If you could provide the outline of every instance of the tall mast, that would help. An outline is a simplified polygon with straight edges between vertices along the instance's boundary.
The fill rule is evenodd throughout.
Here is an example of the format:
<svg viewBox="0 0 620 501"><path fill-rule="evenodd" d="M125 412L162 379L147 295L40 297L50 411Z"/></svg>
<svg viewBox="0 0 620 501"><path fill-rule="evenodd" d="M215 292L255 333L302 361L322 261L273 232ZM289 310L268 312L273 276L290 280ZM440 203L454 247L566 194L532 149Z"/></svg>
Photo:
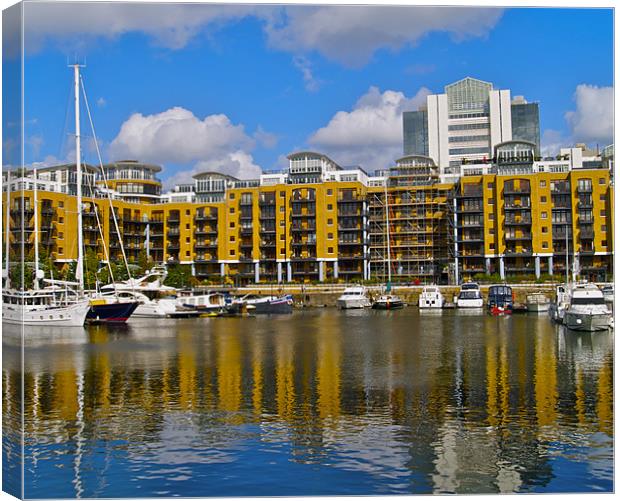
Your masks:
<svg viewBox="0 0 620 501"><path fill-rule="evenodd" d="M34 241L34 251L35 271L35 275L33 283L33 288L38 291L39 287L39 227L38 214L39 210L38 201L38 192L37 171L36 166L33 167L34 185L34 232L35 236Z"/></svg>
<svg viewBox="0 0 620 501"><path fill-rule="evenodd" d="M386 229L387 253L388 275L388 282L387 286L389 292L391 280L391 253L390 240L389 227L388 194L387 185L388 179L386 175L384 188L385 196L385 213Z"/></svg>
<svg viewBox="0 0 620 501"><path fill-rule="evenodd" d="M82 182L81 159L80 115L80 110L79 71L80 65L76 63L72 65L74 69L74 83L75 105L75 125L76 147L76 172L77 194L77 222L78 226L77 237L77 243L78 247L77 252L76 278L79 283L80 290L84 289L83 264L83 239L82 230L83 226L82 221Z"/></svg>
<svg viewBox="0 0 620 501"><path fill-rule="evenodd" d="M6 280L5 285L6 289L10 289L10 265L9 261L10 247L10 198L11 186L10 171L11 170L7 169L7 194L6 198L5 231L5 266Z"/></svg>

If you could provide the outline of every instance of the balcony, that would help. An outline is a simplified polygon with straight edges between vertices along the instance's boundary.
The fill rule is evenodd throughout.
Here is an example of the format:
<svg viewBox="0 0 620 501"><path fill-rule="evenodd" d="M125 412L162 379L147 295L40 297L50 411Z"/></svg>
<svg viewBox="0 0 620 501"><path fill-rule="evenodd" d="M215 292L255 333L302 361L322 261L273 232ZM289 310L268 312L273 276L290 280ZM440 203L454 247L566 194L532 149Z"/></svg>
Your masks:
<svg viewBox="0 0 620 501"><path fill-rule="evenodd" d="M316 213L314 211L310 211L305 213L299 212L292 212L292 215L291 213L292 218L312 218L316 217Z"/></svg>
<svg viewBox="0 0 620 501"><path fill-rule="evenodd" d="M457 207L457 211L456 209L457 214L466 213L481 213L483 212L483 208L480 204L475 206L463 206Z"/></svg>
<svg viewBox="0 0 620 501"><path fill-rule="evenodd" d="M252 235L253 233L253 229L252 227L246 228L248 227L242 227L240 230L240 235L245 236Z"/></svg>
<svg viewBox="0 0 620 501"><path fill-rule="evenodd" d="M314 246L316 246L316 241L309 241L305 240L307 241L293 241L291 245L294 247Z"/></svg>
<svg viewBox="0 0 620 501"><path fill-rule="evenodd" d="M194 219L195 219L196 222L213 221L217 221L218 217L216 212L215 214L209 213L197 213Z"/></svg>
<svg viewBox="0 0 620 501"><path fill-rule="evenodd" d="M532 222L531 217L527 216L529 217L515 218L507 218L504 223L505 226L512 226L527 225L531 225Z"/></svg>
<svg viewBox="0 0 620 501"><path fill-rule="evenodd" d="M363 240L349 241L343 241L339 240L338 242L338 246L340 247L353 246L359 246L364 245L364 244Z"/></svg>
<svg viewBox="0 0 620 501"><path fill-rule="evenodd" d="M505 235L505 241L513 241L528 240L532 240L532 234L530 233L523 233L520 235Z"/></svg>
<svg viewBox="0 0 620 501"><path fill-rule="evenodd" d="M504 209L507 210L513 210L530 209L531 205L529 201L528 202L512 203L505 203L504 205Z"/></svg>
<svg viewBox="0 0 620 501"><path fill-rule="evenodd" d="M180 244L177 242L169 242L166 247L167 247L168 250L176 250L180 249Z"/></svg>
<svg viewBox="0 0 620 501"><path fill-rule="evenodd" d="M506 186L505 185L503 194L506 195L528 195L532 192L529 186L525 187L521 187L517 188L513 186Z"/></svg>
<svg viewBox="0 0 620 501"><path fill-rule="evenodd" d="M481 187L479 189L471 190L465 190L461 193L458 194L456 198L458 199L473 198L482 198L483 196L483 191Z"/></svg>
<svg viewBox="0 0 620 501"><path fill-rule="evenodd" d="M579 234L580 239L585 240L592 240L594 237L594 232L593 228L592 228L585 227L580 229Z"/></svg>
<svg viewBox="0 0 620 501"><path fill-rule="evenodd" d="M593 190L591 185L578 185L577 189L577 193L580 194L591 194Z"/></svg>
<svg viewBox="0 0 620 501"><path fill-rule="evenodd" d="M168 228L167 235L170 236L176 236L180 235L180 229L178 228L170 228L169 230Z"/></svg>
<svg viewBox="0 0 620 501"><path fill-rule="evenodd" d="M176 225L180 223L180 218L178 217L170 217L166 220L168 224L172 224Z"/></svg>

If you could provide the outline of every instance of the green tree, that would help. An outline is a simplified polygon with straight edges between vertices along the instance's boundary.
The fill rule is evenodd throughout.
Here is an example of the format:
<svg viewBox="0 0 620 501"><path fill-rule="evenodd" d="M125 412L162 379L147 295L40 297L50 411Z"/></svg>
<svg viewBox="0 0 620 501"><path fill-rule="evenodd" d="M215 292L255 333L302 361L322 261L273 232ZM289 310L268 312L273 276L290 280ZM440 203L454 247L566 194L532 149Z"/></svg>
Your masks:
<svg viewBox="0 0 620 501"><path fill-rule="evenodd" d="M168 273L164 282L165 285L177 288L181 288L196 285L198 281L191 273L191 265L179 265L168 266Z"/></svg>

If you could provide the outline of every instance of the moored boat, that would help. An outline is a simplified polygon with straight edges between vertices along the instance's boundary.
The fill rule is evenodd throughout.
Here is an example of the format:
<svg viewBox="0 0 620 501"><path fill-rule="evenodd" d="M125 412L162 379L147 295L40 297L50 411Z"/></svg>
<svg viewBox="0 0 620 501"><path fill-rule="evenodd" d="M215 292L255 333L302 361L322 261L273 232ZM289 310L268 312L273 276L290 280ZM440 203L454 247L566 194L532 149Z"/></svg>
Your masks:
<svg viewBox="0 0 620 501"><path fill-rule="evenodd" d="M586 331L592 332L593 331L605 330L609 328L612 315L605 303L603 294L599 288L593 284L576 284L570 292L570 302L565 312L563 322L566 327L573 330Z"/></svg>
<svg viewBox="0 0 620 501"><path fill-rule="evenodd" d="M553 321L560 323L563 323L565 312L568 306L569 306L570 296L567 285L562 284L556 287L556 291L554 300L550 303L549 310L549 314Z"/></svg>
<svg viewBox="0 0 620 501"><path fill-rule="evenodd" d="M513 297L512 288L506 285L491 285L489 289L487 301L487 309L493 314L508 314L512 313L513 303Z"/></svg>
<svg viewBox="0 0 620 501"><path fill-rule="evenodd" d="M540 292L535 292L527 295L526 298L527 311L534 313L548 312L550 307L550 300L544 293Z"/></svg>
<svg viewBox="0 0 620 501"><path fill-rule="evenodd" d="M400 309L404 307L404 303L400 297L392 294L383 294L378 297L372 305L373 309L385 310L389 310Z"/></svg>
<svg viewBox="0 0 620 501"><path fill-rule="evenodd" d="M275 296L267 296L251 295L249 294L232 301L228 309L231 312L241 312L244 306L247 311L256 314L288 314L293 312L293 299L291 295Z"/></svg>
<svg viewBox="0 0 620 501"><path fill-rule="evenodd" d="M352 287L346 288L341 296L337 300L337 307L340 309L358 309L372 306L366 288L361 286Z"/></svg>
<svg viewBox="0 0 620 501"><path fill-rule="evenodd" d="M483 308L483 300L481 292L479 287L477 283L468 282L462 284L459 294L457 298L456 304L458 308Z"/></svg>
<svg viewBox="0 0 620 501"><path fill-rule="evenodd" d="M419 308L424 309L440 309L444 307L445 300L438 286L431 285L433 286L425 286L423 289L418 302Z"/></svg>
<svg viewBox="0 0 620 501"><path fill-rule="evenodd" d="M82 299L66 304L60 303L54 291L42 289L30 291L16 291L4 290L2 297L3 302L2 315L2 321L8 323L29 326L50 326L73 327L82 327L90 310L89 300Z"/></svg>

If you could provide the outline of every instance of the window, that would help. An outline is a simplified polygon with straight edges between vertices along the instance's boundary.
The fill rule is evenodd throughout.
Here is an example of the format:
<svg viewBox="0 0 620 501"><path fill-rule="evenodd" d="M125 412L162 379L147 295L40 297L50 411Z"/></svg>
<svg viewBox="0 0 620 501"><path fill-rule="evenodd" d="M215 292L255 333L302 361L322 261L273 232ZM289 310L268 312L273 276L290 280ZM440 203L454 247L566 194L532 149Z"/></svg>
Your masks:
<svg viewBox="0 0 620 501"><path fill-rule="evenodd" d="M333 194L333 190L331 189L327 189L327 195L330 196Z"/></svg>
<svg viewBox="0 0 620 501"><path fill-rule="evenodd" d="M600 199L601 202L606 202L606 196L605 194L601 194L599 199Z"/></svg>
<svg viewBox="0 0 620 501"><path fill-rule="evenodd" d="M283 241L285 240L285 235L283 234L281 235L280 236L280 240Z"/></svg>
<svg viewBox="0 0 620 501"><path fill-rule="evenodd" d="M603 185L606 184L606 179L604 178L599 178L599 185Z"/></svg>
<svg viewBox="0 0 620 501"><path fill-rule="evenodd" d="M190 225L188 222L186 225L186 229L189 230L190 229Z"/></svg>
<svg viewBox="0 0 620 501"><path fill-rule="evenodd" d="M281 249L280 252L281 255L284 255L285 254L285 250L283 249Z"/></svg>
<svg viewBox="0 0 620 501"><path fill-rule="evenodd" d="M327 224L329 225L333 225L333 220L334 219L330 218L327 220Z"/></svg>
<svg viewBox="0 0 620 501"><path fill-rule="evenodd" d="M283 227L285 226L285 221L283 220L280 221L280 226Z"/></svg>
<svg viewBox="0 0 620 501"><path fill-rule="evenodd" d="M59 254L63 254L64 252L63 248L59 247L58 250Z"/></svg>
<svg viewBox="0 0 620 501"><path fill-rule="evenodd" d="M546 242L542 242L542 248L544 249L548 249L548 242L544 241Z"/></svg>
<svg viewBox="0 0 620 501"><path fill-rule="evenodd" d="M58 224L63 224L64 222L64 217L59 217L58 221L60 223Z"/></svg>
<svg viewBox="0 0 620 501"><path fill-rule="evenodd" d="M547 213L548 212L545 211L541 212L541 219L547 219Z"/></svg>
<svg viewBox="0 0 620 501"><path fill-rule="evenodd" d="M186 257L190 257L190 251L186 251Z"/></svg>
<svg viewBox="0 0 620 501"><path fill-rule="evenodd" d="M186 210L186 216L189 216L190 214L190 210Z"/></svg>
<svg viewBox="0 0 620 501"><path fill-rule="evenodd" d="M490 228L489 230L489 234L491 235L495 235L495 228Z"/></svg>
<svg viewBox="0 0 620 501"><path fill-rule="evenodd" d="M603 210L600 210L600 217L606 217L606 213L605 209L601 209Z"/></svg>
<svg viewBox="0 0 620 501"><path fill-rule="evenodd" d="M235 222L230 222L229 227L231 228L235 228Z"/></svg>
<svg viewBox="0 0 620 501"><path fill-rule="evenodd" d="M494 250L495 249L495 245L493 242L489 244L489 248L490 250Z"/></svg>
<svg viewBox="0 0 620 501"><path fill-rule="evenodd" d="M327 206L327 210L331 210L329 211L333 210L333 204L328 204Z"/></svg>
<svg viewBox="0 0 620 501"><path fill-rule="evenodd" d="M543 226L542 229L542 233L544 234L548 233L548 228L547 226Z"/></svg>
<svg viewBox="0 0 620 501"><path fill-rule="evenodd" d="M493 189L493 183L491 182L489 182L487 186L489 190L490 189Z"/></svg>
<svg viewBox="0 0 620 501"><path fill-rule="evenodd" d="M285 207L283 206L280 207L280 212L283 213L285 212Z"/></svg>
<svg viewBox="0 0 620 501"><path fill-rule="evenodd" d="M280 191L279 194L280 197L283 198L285 197L285 193L284 191Z"/></svg>
<svg viewBox="0 0 620 501"><path fill-rule="evenodd" d="M229 197L230 200L234 200L235 198L235 194L233 193L231 193Z"/></svg>
<svg viewBox="0 0 620 501"><path fill-rule="evenodd" d="M547 197L545 196L541 196L541 203L546 203L547 201Z"/></svg>
<svg viewBox="0 0 620 501"><path fill-rule="evenodd" d="M231 242L235 242L235 236L230 236L229 241Z"/></svg>
<svg viewBox="0 0 620 501"><path fill-rule="evenodd" d="M63 232L59 232L58 234L58 238L61 239L65 238L64 237L64 233Z"/></svg>
<svg viewBox="0 0 620 501"><path fill-rule="evenodd" d="M329 239L333 239L333 233L328 233L328 234L327 238Z"/></svg>
<svg viewBox="0 0 620 501"><path fill-rule="evenodd" d="M235 256L236 252L236 250L235 249L231 249L230 252L230 256Z"/></svg>
<svg viewBox="0 0 620 501"><path fill-rule="evenodd" d="M328 247L328 252L329 254L333 254L333 247Z"/></svg>
<svg viewBox="0 0 620 501"><path fill-rule="evenodd" d="M607 240L602 240L601 242L601 246L603 247L607 247Z"/></svg>
<svg viewBox="0 0 620 501"><path fill-rule="evenodd" d="M490 205L494 205L494 199L492 198L488 200L488 204Z"/></svg>
<svg viewBox="0 0 620 501"><path fill-rule="evenodd" d="M190 243L190 237L186 237L186 243Z"/></svg>
<svg viewBox="0 0 620 501"><path fill-rule="evenodd" d="M61 208L65 207L64 206L64 202L63 201L59 201L58 207L59 206Z"/></svg>
<svg viewBox="0 0 620 501"><path fill-rule="evenodd" d="M495 221L494 213L491 212L489 215L489 220L493 221L494 219Z"/></svg>
<svg viewBox="0 0 620 501"><path fill-rule="evenodd" d="M234 207L230 207L230 213L233 214L235 213L235 209Z"/></svg>
<svg viewBox="0 0 620 501"><path fill-rule="evenodd" d="M606 232L606 224L602 224L604 225L601 225L601 232Z"/></svg>
<svg viewBox="0 0 620 501"><path fill-rule="evenodd" d="M540 186L541 188L545 188L546 186L546 180L541 180L540 182Z"/></svg>

